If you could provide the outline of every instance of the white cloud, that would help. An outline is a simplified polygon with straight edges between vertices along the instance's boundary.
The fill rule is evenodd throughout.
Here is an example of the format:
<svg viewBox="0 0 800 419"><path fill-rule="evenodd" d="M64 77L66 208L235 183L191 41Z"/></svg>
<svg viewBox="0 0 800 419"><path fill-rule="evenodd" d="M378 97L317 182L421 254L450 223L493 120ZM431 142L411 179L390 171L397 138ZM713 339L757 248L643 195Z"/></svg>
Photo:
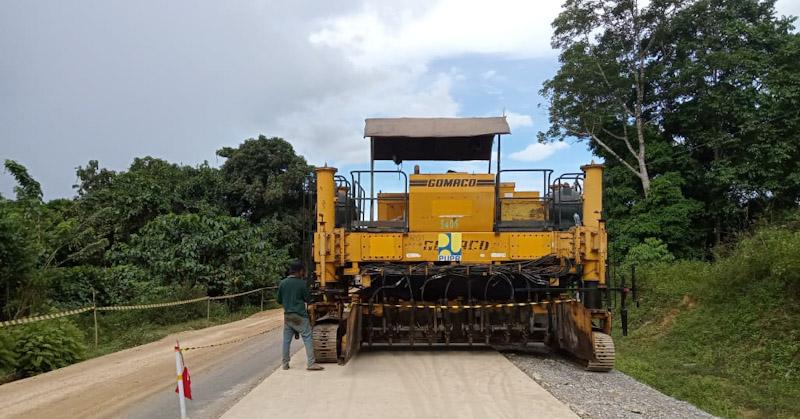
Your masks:
<svg viewBox="0 0 800 419"><path fill-rule="evenodd" d="M545 160L557 152L569 148L569 143L561 142L540 143L537 142L530 144L523 150L509 154L509 158L513 160L529 162L535 162Z"/></svg>
<svg viewBox="0 0 800 419"><path fill-rule="evenodd" d="M434 81L415 88L417 74L407 74L401 77L387 77L383 83L373 83L369 89L364 90L359 85L322 99L311 99L296 111L280 116L277 121L277 133L291 139L301 153L312 158L313 163L320 164L326 161L331 165L338 165L365 161L369 158L368 143L363 137L364 118L383 116L455 116L458 111L458 105L449 94L453 76L445 73L438 75Z"/></svg>
<svg viewBox="0 0 800 419"><path fill-rule="evenodd" d="M800 3L796 0L778 0L775 5L778 15L789 15L796 16L800 15Z"/></svg>
<svg viewBox="0 0 800 419"><path fill-rule="evenodd" d="M243 139L260 134L285 137L312 163L346 164L367 161L368 146L362 135L364 118L375 116L457 116L460 108L452 94L455 85L469 83L457 67L439 74L430 70L431 61L470 54L491 54L493 59L554 55L549 46L551 21L556 17L561 0L533 1L497 0L491 3L475 0L353 0L300 2L289 7L275 2L212 2L177 0L167 3L149 0L132 3L98 3L43 0L8 4L0 15L0 51L9 65L0 65L0 126L3 130L0 155L24 162L43 185L47 198L71 196L74 168L94 158L109 169L125 169L135 156L150 155L188 164L210 160L212 164L222 163L213 153L222 146L235 146ZM0 193L11 195L12 182L0 173ZM509 122L516 126L528 126L525 114Z"/></svg>
<svg viewBox="0 0 800 419"><path fill-rule="evenodd" d="M533 125L533 121L531 115L520 114L512 112L507 112L506 117L507 117L507 121L512 131L517 128L522 127L529 127Z"/></svg>
<svg viewBox="0 0 800 419"><path fill-rule="evenodd" d="M416 2L399 5L394 2L364 5L360 11L324 20L321 28L309 37L312 43L340 49L345 52L351 61L361 67L370 67L401 63L425 63L433 59L454 56L467 53L498 54L522 58L555 54L550 48L551 23L560 11L561 0L532 1L522 0L497 0L490 2L478 0L442 0L433 3Z"/></svg>
<svg viewBox="0 0 800 419"><path fill-rule="evenodd" d="M324 158L337 164L353 163L366 160L368 152L362 137L363 119L372 116L457 116L459 107L450 94L452 84L466 81L464 75L455 66L446 73L431 75L427 65L433 60L468 53L498 54L511 57L541 56L554 53L550 48L550 24L558 13L560 1L531 2L503 0L492 5L479 1L442 0L435 2L413 1L365 3L354 11L319 19L308 37L309 43L318 50L339 54L352 64L355 72L363 77L366 85L354 85L323 98L312 98L300 110L280 116L280 132L300 142L299 150L312 157L312 162L321 163L321 151L329 151ZM511 128L533 126L530 115L508 113ZM494 69L483 75L485 80L500 77ZM502 21L504 25L486 25L491 21Z"/></svg>

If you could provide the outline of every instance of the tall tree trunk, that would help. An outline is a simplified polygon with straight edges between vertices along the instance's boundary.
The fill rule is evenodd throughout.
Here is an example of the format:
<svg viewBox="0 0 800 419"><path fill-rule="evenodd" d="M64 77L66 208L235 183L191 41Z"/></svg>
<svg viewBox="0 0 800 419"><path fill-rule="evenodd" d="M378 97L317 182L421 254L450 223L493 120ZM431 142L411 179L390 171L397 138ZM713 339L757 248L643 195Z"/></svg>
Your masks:
<svg viewBox="0 0 800 419"><path fill-rule="evenodd" d="M650 179L646 161L646 149L641 112L641 105L638 105L636 119L637 138L639 145L638 152L636 156L638 164L639 175L645 197L648 197L650 186Z"/></svg>
<svg viewBox="0 0 800 419"><path fill-rule="evenodd" d="M651 182L649 175L644 159L639 160L640 178L644 195L647 197L649 193Z"/></svg>

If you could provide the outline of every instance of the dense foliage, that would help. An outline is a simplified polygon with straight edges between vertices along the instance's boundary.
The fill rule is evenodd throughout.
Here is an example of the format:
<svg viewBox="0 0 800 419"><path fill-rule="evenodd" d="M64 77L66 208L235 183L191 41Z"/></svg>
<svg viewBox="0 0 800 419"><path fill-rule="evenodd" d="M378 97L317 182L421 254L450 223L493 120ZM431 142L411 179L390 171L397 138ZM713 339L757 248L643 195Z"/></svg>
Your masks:
<svg viewBox="0 0 800 419"><path fill-rule="evenodd" d="M69 365L80 360L85 352L84 335L70 320L60 319L55 321L35 323L17 328L9 333L14 343L13 351L16 356L13 365L17 366L19 373L26 376L48 371Z"/></svg>
<svg viewBox="0 0 800 419"><path fill-rule="evenodd" d="M709 257L714 246L727 241L760 218L777 216L800 203L800 79L800 35L793 28L794 17L777 17L773 0L656 0L640 4L635 0L568 0L554 24L553 46L561 50L559 72L545 83L542 93L550 99L551 129L541 135L542 140L561 140L570 136L587 141L592 151L604 158L608 168L606 204L614 261L621 262L629 250L649 238L661 239L676 257Z"/></svg>
<svg viewBox="0 0 800 419"><path fill-rule="evenodd" d="M91 305L94 289L98 305L164 301L237 292L275 283L283 273L287 259L298 251L302 218L302 185L311 168L284 139L262 137L247 140L237 148L226 147L217 153L227 159L219 169L204 163L195 167L174 164L154 157L135 158L128 170L117 172L99 167L97 160L77 169L76 197L43 202L41 186L22 164L7 159L4 167L16 180L15 199L0 198L0 321L61 309ZM31 326L30 330L44 337L38 338L24 332L30 328L22 328L11 338L5 333L0 336L0 372L16 364L20 373L30 374L61 365L61 361L78 359L83 351L67 341L82 342L65 321L51 324L63 326L63 335L48 326ZM171 310L171 317L162 313L140 314L138 319L158 322L189 320L205 313L205 306ZM54 345L68 352L54 352Z"/></svg>

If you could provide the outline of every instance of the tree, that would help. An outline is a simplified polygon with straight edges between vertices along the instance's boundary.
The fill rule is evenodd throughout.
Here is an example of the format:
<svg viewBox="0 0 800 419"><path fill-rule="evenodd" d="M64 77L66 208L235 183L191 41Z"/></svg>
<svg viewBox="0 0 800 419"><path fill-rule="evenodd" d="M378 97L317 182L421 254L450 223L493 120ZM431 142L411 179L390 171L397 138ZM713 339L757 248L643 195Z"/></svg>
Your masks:
<svg viewBox="0 0 800 419"><path fill-rule="evenodd" d="M14 189L16 195L17 201L24 201L41 202L43 195L40 183L30 176L27 170L24 166L13 160L6 159L5 162L5 169L15 178L17 185Z"/></svg>
<svg viewBox="0 0 800 419"><path fill-rule="evenodd" d="M275 137L268 138L262 135L255 139L248 139L236 148L225 147L217 151L218 155L227 159L221 168L225 181L226 200L232 215L243 216L256 223L269 215L280 213L292 214L297 212L302 206L303 181L310 174L311 168L302 156L296 155L292 146L285 140Z"/></svg>
<svg viewBox="0 0 800 419"><path fill-rule="evenodd" d="M88 224L87 228L93 231L97 239L107 239L107 248L118 242L124 242L146 224L160 215L172 213L178 214L191 213L224 214L225 210L222 200L222 178L218 170L210 167L205 163L196 167L173 164L163 160L150 157L135 158L127 172L114 173L103 169L98 172L92 161L85 169L80 167L76 170L82 182L78 185L79 191L85 191L78 198L81 216Z"/></svg>
<svg viewBox="0 0 800 419"><path fill-rule="evenodd" d="M131 265L144 272L144 277L158 285L167 286L201 286L208 289L211 294L219 294L273 284L283 272L287 258L286 250L274 244L274 239L266 229L252 225L242 218L225 216L215 216L195 214L167 214L155 218L132 237L129 243L120 243L111 251L110 256L115 265Z"/></svg>
<svg viewBox="0 0 800 419"><path fill-rule="evenodd" d="M99 164L97 160L90 160L85 168L81 166L76 167L76 173L79 183L72 187L77 190L79 197L96 190L109 187L116 174L114 171L99 167Z"/></svg>
<svg viewBox="0 0 800 419"><path fill-rule="evenodd" d="M703 247L703 232L693 227L703 214L703 207L700 202L684 196L681 189L684 182L678 173L672 172L659 175L653 178L650 194L645 199L624 200L625 192L630 187L610 188L612 193L608 209L609 215L608 227L611 238L609 245L611 259L615 262L622 262L631 250L649 238L656 239L666 244L670 252L680 257L704 256L696 250ZM617 167L615 171L619 173L622 169ZM610 175L615 175L614 170Z"/></svg>
<svg viewBox="0 0 800 419"><path fill-rule="evenodd" d="M285 140L274 137L268 138L262 135L255 139L248 139L236 148L222 148L216 154L227 159L221 168L225 183L225 201L231 215L244 217L252 222L262 225L274 234L280 243L291 243L291 253L296 255L300 253L302 224L307 217L303 212L303 204L304 182L311 172L312 167L308 165L303 157L295 154L293 147Z"/></svg>
<svg viewBox="0 0 800 419"><path fill-rule="evenodd" d="M0 288L0 315L13 318L28 314L47 304L47 290L54 278L58 278L58 268L78 261L81 255L93 252L102 244L92 238L83 219L79 218L75 212L76 203L71 200L61 199L43 202L40 184L30 175L25 167L17 162L7 161L6 166L19 183L15 188L17 200L0 202Z"/></svg>
<svg viewBox="0 0 800 419"><path fill-rule="evenodd" d="M618 162L638 178L643 192L646 196L650 189L651 175L648 170L647 137L656 126L659 105L653 91L655 81L651 78L658 73L661 58L655 53L665 41L669 22L673 15L685 5L686 0L654 0L642 9L636 0L568 0L564 5L564 9L553 23L554 31L552 46L561 50L560 58L561 67L553 78L545 82L540 93L550 101L550 129L545 133L540 133L540 140L563 140L570 137L586 140Z"/></svg>
<svg viewBox="0 0 800 419"><path fill-rule="evenodd" d="M5 160L5 168L17 181L15 188L16 201L0 202L0 283L2 295L0 317L15 318L30 309L40 294L35 290L40 286L38 271L45 249L46 233L42 227L42 220L47 218L43 206L41 185L28 172L26 167L13 160Z"/></svg>
<svg viewBox="0 0 800 419"><path fill-rule="evenodd" d="M0 202L0 318L14 318L21 307L18 299L21 291L30 284L35 273L37 258L40 252L36 245L30 229L26 228L25 222L14 210L9 203Z"/></svg>
<svg viewBox="0 0 800 419"><path fill-rule="evenodd" d="M774 1L736 0L705 0L695 2L675 16L670 27L670 45L659 52L663 57L658 91L661 97L664 133L676 144L675 153L691 157L695 165L686 194L706 203L708 225L702 228L712 231L714 242L719 243L725 233L734 233L747 226L749 220L762 214L795 207L800 197L800 145L797 141L800 124L800 35L793 33L794 18L776 17Z"/></svg>
<svg viewBox="0 0 800 419"><path fill-rule="evenodd" d="M659 236L677 256L709 253L701 249L745 228L755 219L794 208L800 200L800 115L800 37L793 29L794 18L776 17L774 1L740 0L656 0L641 8L634 0L570 0L554 23L553 45L561 50L559 72L541 89L551 104L550 130L540 134L540 140L587 139L590 149L605 160L612 190L607 191L610 233L629 231L647 217L657 218L672 211L645 203L653 192L652 185L660 175L676 181L667 201L679 213L695 214L678 230L698 233L688 241L684 235ZM611 237L613 242L626 250L648 236L642 232ZM690 242L696 251L679 248ZM647 207L657 212L649 214L640 211ZM634 183L623 178L633 175Z"/></svg>

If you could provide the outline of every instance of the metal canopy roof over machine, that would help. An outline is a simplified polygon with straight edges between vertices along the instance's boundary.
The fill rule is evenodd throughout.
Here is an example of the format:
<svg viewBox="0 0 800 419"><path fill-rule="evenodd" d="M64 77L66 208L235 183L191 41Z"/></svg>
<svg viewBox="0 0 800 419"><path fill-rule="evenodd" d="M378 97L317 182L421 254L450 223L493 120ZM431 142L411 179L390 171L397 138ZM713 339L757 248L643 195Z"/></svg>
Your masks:
<svg viewBox="0 0 800 419"><path fill-rule="evenodd" d="M399 163L406 160L490 160L494 135L510 134L510 129L505 116L499 117L464 118L376 118L366 119L364 137L372 138L372 160L389 160Z"/></svg>

